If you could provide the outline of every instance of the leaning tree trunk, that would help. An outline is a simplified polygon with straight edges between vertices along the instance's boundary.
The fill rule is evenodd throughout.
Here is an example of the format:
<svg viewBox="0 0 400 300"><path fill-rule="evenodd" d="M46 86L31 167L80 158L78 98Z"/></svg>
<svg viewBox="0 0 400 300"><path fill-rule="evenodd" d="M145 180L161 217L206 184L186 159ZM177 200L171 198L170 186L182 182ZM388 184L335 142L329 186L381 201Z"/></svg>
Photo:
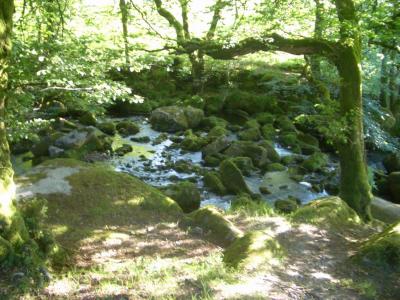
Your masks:
<svg viewBox="0 0 400 300"><path fill-rule="evenodd" d="M198 53L193 53L189 55L189 57L191 64L191 73L193 85L193 91L196 93L200 93L203 91L204 83L205 64L204 59L204 54L202 50L198 50Z"/></svg>
<svg viewBox="0 0 400 300"><path fill-rule="evenodd" d="M8 59L11 49L12 17L14 10L13 0L1 0L0 5L0 262L7 257L12 249L18 247L29 239L28 233L22 219L15 209L12 202L15 194L15 186L13 180L13 171L10 159L10 153L7 139L5 121L5 106L7 83L8 79L7 72Z"/></svg>
<svg viewBox="0 0 400 300"><path fill-rule="evenodd" d="M128 8L125 0L120 0L119 6L120 5L121 18L123 33L124 49L126 66L130 64L129 50L128 33Z"/></svg>
<svg viewBox="0 0 400 300"><path fill-rule="evenodd" d="M360 58L358 51L350 47L344 47L338 57L337 66L341 78L340 91L340 99L341 115L346 116L348 129L346 143L338 144L340 160L340 196L344 200L359 214L364 221L368 221L371 219L370 208L372 197L371 189L368 181L367 168L364 145L363 123L362 88Z"/></svg>

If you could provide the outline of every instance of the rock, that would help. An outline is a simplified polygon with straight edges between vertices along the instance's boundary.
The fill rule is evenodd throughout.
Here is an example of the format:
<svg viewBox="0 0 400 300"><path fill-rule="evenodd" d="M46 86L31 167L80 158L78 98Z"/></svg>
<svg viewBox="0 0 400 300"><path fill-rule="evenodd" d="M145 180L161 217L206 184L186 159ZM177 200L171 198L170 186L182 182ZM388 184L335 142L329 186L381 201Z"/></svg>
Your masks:
<svg viewBox="0 0 400 300"><path fill-rule="evenodd" d="M122 146L118 148L114 151L116 155L120 156L124 156L124 155L129 153L133 151L133 147L131 145L127 144L123 144Z"/></svg>
<svg viewBox="0 0 400 300"><path fill-rule="evenodd" d="M132 121L128 120L127 120L119 122L116 126L117 132L124 136L134 135L140 132L140 128L137 124Z"/></svg>
<svg viewBox="0 0 400 300"><path fill-rule="evenodd" d="M63 118L57 118L54 123L54 128L60 131L67 132L78 128L78 127L75 123L70 121Z"/></svg>
<svg viewBox="0 0 400 300"><path fill-rule="evenodd" d="M246 123L246 122L250 120L250 115L245 111L238 109L234 109L236 110L226 110L225 113L224 117L231 123L238 125L242 125Z"/></svg>
<svg viewBox="0 0 400 300"><path fill-rule="evenodd" d="M280 136L280 142L281 142L283 146L285 146L289 148L294 152L296 153L300 153L301 151L297 137L298 136L294 133L288 133Z"/></svg>
<svg viewBox="0 0 400 300"><path fill-rule="evenodd" d="M205 158L205 157L214 155L222 152L226 149L231 145L231 141L226 137L224 136L218 138L206 146L202 149L202 157Z"/></svg>
<svg viewBox="0 0 400 300"><path fill-rule="evenodd" d="M193 128L199 126L204 117L204 112L200 109L189 107L170 106L166 107L161 107L153 111L151 115L150 120L152 126L154 130L165 132L174 132L181 131Z"/></svg>
<svg viewBox="0 0 400 300"><path fill-rule="evenodd" d="M253 142L243 141L234 141L231 146L224 151L224 155L225 154L231 157L238 157L236 156L245 157L249 157L252 159L253 163L256 167L260 167L265 165L265 164L269 163L268 154L265 148L262 147Z"/></svg>
<svg viewBox="0 0 400 300"><path fill-rule="evenodd" d="M299 208L292 216L292 221L299 223L309 223L324 227L331 227L338 230L345 227L353 226L360 223L361 221L356 212L352 209L341 199L335 196L331 196L315 200L306 205Z"/></svg>
<svg viewBox="0 0 400 300"><path fill-rule="evenodd" d="M266 170L268 172L279 172L287 170L285 169L287 168L283 165L279 163L272 163L267 165Z"/></svg>
<svg viewBox="0 0 400 300"><path fill-rule="evenodd" d="M272 162L278 162L280 161L280 157L278 153L275 149L273 142L266 140L264 140L258 144L262 147L267 151L267 158Z"/></svg>
<svg viewBox="0 0 400 300"><path fill-rule="evenodd" d="M394 172L389 174L388 182L391 195L391 200L392 198L393 202L398 203L400 204L400 172Z"/></svg>
<svg viewBox="0 0 400 300"><path fill-rule="evenodd" d="M275 138L276 132L276 131L272 124L266 124L262 126L261 131L262 135L264 138L269 140Z"/></svg>
<svg viewBox="0 0 400 300"><path fill-rule="evenodd" d="M222 162L220 166L220 171L221 179L224 185L228 191L234 193L234 194L247 193L251 194L251 192L245 181L241 171L231 160L227 159Z"/></svg>
<svg viewBox="0 0 400 300"><path fill-rule="evenodd" d="M234 241L224 252L223 262L228 266L237 269L253 270L262 265L264 267L271 267L278 264L284 254L282 248L274 236L266 231L255 231L244 234L244 236Z"/></svg>
<svg viewBox="0 0 400 300"><path fill-rule="evenodd" d="M275 201L274 205L276 210L283 213L288 214L289 214L297 210L299 206L295 199L289 198L287 198L289 199L284 199Z"/></svg>
<svg viewBox="0 0 400 300"><path fill-rule="evenodd" d="M62 156L65 152L65 150L64 149L53 146L50 146L48 149L49 156L53 158Z"/></svg>
<svg viewBox="0 0 400 300"><path fill-rule="evenodd" d="M204 158L204 162L205 166L214 167L216 167L220 165L221 159L215 155L208 155Z"/></svg>
<svg viewBox="0 0 400 300"><path fill-rule="evenodd" d="M216 126L211 129L208 134L207 137L210 141L212 141L218 138L223 137L228 135L228 130L224 127L220 126Z"/></svg>
<svg viewBox="0 0 400 300"><path fill-rule="evenodd" d="M111 136L115 135L117 131L116 126L113 122L104 122L97 125L98 130L99 129L106 134L111 135Z"/></svg>
<svg viewBox="0 0 400 300"><path fill-rule="evenodd" d="M372 236L365 242L361 246L353 258L354 261L360 264L371 271L371 267L379 269L386 273L389 271L395 272L400 274L400 222L392 224L382 232Z"/></svg>
<svg viewBox="0 0 400 300"><path fill-rule="evenodd" d="M308 171L313 172L320 171L325 167L326 167L328 163L328 159L327 155L320 152L317 152L313 154L303 162L301 166Z"/></svg>
<svg viewBox="0 0 400 300"><path fill-rule="evenodd" d="M83 112L79 118L79 122L84 125L89 126L96 126L97 122L96 116L93 113L86 111L84 112Z"/></svg>
<svg viewBox="0 0 400 300"><path fill-rule="evenodd" d="M150 137L146 136L141 136L143 137L132 137L130 140L134 142L141 143L149 143L151 141Z"/></svg>
<svg viewBox="0 0 400 300"><path fill-rule="evenodd" d="M250 176L253 171L255 171L255 168L251 159L252 158L246 157L235 157L230 160L241 170L241 172L246 176Z"/></svg>
<svg viewBox="0 0 400 300"><path fill-rule="evenodd" d="M375 197L371 204L371 212L374 218L387 223L391 223L400 221L400 204L395 204L393 203L377 197Z"/></svg>
<svg viewBox="0 0 400 300"><path fill-rule="evenodd" d="M49 154L49 147L52 146L55 141L63 135L60 133L56 133L51 135L47 136L41 138L40 141L33 145L32 149L31 150L33 154L35 157L39 157L48 156Z"/></svg>
<svg viewBox="0 0 400 300"><path fill-rule="evenodd" d="M260 127L260 125L256 119L251 119L246 122L245 121L244 128L248 129L255 128L259 129Z"/></svg>
<svg viewBox="0 0 400 300"><path fill-rule="evenodd" d="M212 128L219 127L226 128L226 127L228 124L229 123L225 120L221 118L214 116L210 116L203 119L200 125L204 130L211 130Z"/></svg>
<svg viewBox="0 0 400 300"><path fill-rule="evenodd" d="M240 140L247 141L257 141L261 139L261 133L259 129L260 128L252 127L254 128L249 128L242 131L238 133L238 137Z"/></svg>
<svg viewBox="0 0 400 300"><path fill-rule="evenodd" d="M183 150L190 151L198 151L202 148L207 144L207 139L203 137L200 137L194 134L193 134L192 130L186 130L184 140L182 141L180 145Z"/></svg>
<svg viewBox="0 0 400 300"><path fill-rule="evenodd" d="M237 228L218 211L215 207L211 206L207 206L193 212L189 214L189 220L185 221L186 225L195 226L202 228L204 236L216 244L223 247L227 247L239 237L243 236L243 233Z"/></svg>
<svg viewBox="0 0 400 300"><path fill-rule="evenodd" d="M266 195L271 194L271 192L268 188L264 186L260 186L259 189L260 193Z"/></svg>
<svg viewBox="0 0 400 300"><path fill-rule="evenodd" d="M126 101L118 100L114 102L114 104L109 107L108 106L108 110L111 114L123 117L127 117L133 115L137 115L148 114L151 112L152 108L152 102L148 100L140 101L136 102L130 101Z"/></svg>
<svg viewBox="0 0 400 300"><path fill-rule="evenodd" d="M284 116L279 116L275 123L278 128L282 131L287 132L294 132L296 131L296 127L293 124L293 123L288 117Z"/></svg>
<svg viewBox="0 0 400 300"><path fill-rule="evenodd" d="M189 213L199 208L201 199L200 193L198 189L194 183L184 181L173 185L168 186L164 193L169 197L176 201L185 213Z"/></svg>
<svg viewBox="0 0 400 300"><path fill-rule="evenodd" d="M66 115L68 111L68 110L64 104L62 102L58 101L48 101L42 106L42 110L43 110L50 115L53 116L57 117Z"/></svg>
<svg viewBox="0 0 400 300"><path fill-rule="evenodd" d="M384 158L383 163L388 173L396 172L400 171L400 154L398 153L391 153Z"/></svg>
<svg viewBox="0 0 400 300"><path fill-rule="evenodd" d="M226 189L221 180L219 173L215 172L209 172L205 174L204 179L204 186L211 191L218 195L224 195L227 193Z"/></svg>
<svg viewBox="0 0 400 300"><path fill-rule="evenodd" d="M274 123L275 117L275 116L267 112L263 112L256 115L256 119L261 125L272 124Z"/></svg>

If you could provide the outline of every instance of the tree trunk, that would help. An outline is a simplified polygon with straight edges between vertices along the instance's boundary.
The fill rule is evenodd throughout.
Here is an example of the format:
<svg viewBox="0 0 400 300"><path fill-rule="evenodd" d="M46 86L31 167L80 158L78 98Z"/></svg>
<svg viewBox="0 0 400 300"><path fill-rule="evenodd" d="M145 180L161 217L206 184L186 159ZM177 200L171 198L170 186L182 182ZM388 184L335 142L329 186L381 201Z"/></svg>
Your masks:
<svg viewBox="0 0 400 300"><path fill-rule="evenodd" d="M128 32L128 9L125 0L120 0L119 4L120 6L121 17L123 33L124 49L125 55L125 59L126 65L129 65L130 63L129 51Z"/></svg>
<svg viewBox="0 0 400 300"><path fill-rule="evenodd" d="M315 0L315 13L314 34L314 38L317 39L322 39L323 31L323 23L322 25L323 17L323 2L322 4L320 0ZM316 55L311 55L310 58L310 66L312 75L316 81L321 79L321 57Z"/></svg>
<svg viewBox="0 0 400 300"><path fill-rule="evenodd" d="M382 52L383 56L381 67L380 88L381 86L380 93L380 101L381 105L385 108L390 109L390 100L388 88L389 78L389 71L388 67L389 55L389 50L385 48L384 48Z"/></svg>
<svg viewBox="0 0 400 300"><path fill-rule="evenodd" d="M191 72L193 83L193 91L196 93L200 93L203 91L204 85L204 77L205 67L204 56L204 52L200 50L195 54L195 53L190 54L189 56L191 64Z"/></svg>
<svg viewBox="0 0 400 300"><path fill-rule="evenodd" d="M360 57L357 50L350 47L346 47L342 49L337 62L337 67L341 78L340 91L340 105L342 115L346 116L348 129L347 136L347 142L342 144L338 145L340 160L340 195L343 200L358 213L363 220L367 221L371 220L370 205L372 198L371 188L368 181L367 168L364 145L363 122L362 89L362 85Z"/></svg>
<svg viewBox="0 0 400 300"><path fill-rule="evenodd" d="M11 49L12 17L14 10L13 0L2 0L0 3L0 251L0 262L5 258L10 250L19 246L29 239L28 233L22 219L16 211L12 201L15 195L15 186L13 180L13 172L12 165L10 161L10 154L6 131L5 120L5 113L6 93L8 77L7 72L8 59Z"/></svg>

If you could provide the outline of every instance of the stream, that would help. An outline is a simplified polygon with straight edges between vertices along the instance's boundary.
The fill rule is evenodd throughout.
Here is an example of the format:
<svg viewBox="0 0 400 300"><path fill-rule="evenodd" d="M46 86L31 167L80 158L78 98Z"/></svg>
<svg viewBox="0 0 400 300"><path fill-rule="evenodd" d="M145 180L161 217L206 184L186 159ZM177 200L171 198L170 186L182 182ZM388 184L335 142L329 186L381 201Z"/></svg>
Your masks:
<svg viewBox="0 0 400 300"><path fill-rule="evenodd" d="M182 160L207 170L213 170L213 168L202 166L202 152L186 152L172 146L174 142L170 139L175 135L171 134L166 134L165 140L160 143L155 143L160 134L165 135L152 129L147 119L143 117L132 117L131 120L135 122L140 126L141 130L138 134L126 137L117 136L114 142L114 149L127 143L133 147L132 152L122 157L115 157L111 161L117 171L128 173L141 179L148 184L157 187L163 187L181 180L189 180L196 183L201 192L202 200L202 206L207 205L214 205L223 209L229 208L231 200L235 196L219 196L208 191L204 187L203 181L201 177L195 173L184 173L175 171L168 166L171 162L175 163ZM278 199L285 199L291 196L301 200L303 204L307 203L315 199L327 195L326 191L318 192L313 191L311 183L305 181L298 183L291 179L287 171L281 171L277 172L268 172L264 174L255 171L251 176L244 177L247 183L252 192L259 193L259 187L267 187L271 194L265 195L261 195L263 199L271 204ZM292 155L291 151L276 144L275 149L281 157ZM146 143L132 141L131 138L140 138L143 137L149 137L150 141ZM237 139L234 134L231 139ZM313 179L311 174L309 179Z"/></svg>

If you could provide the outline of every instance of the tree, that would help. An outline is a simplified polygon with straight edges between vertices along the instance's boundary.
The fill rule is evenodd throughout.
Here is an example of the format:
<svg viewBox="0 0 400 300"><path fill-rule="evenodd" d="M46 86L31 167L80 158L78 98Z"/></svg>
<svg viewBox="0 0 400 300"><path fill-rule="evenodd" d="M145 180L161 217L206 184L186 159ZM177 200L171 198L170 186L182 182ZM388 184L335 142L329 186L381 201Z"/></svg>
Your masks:
<svg viewBox="0 0 400 300"><path fill-rule="evenodd" d="M230 59L234 57L260 51L282 51L298 55L317 55L325 57L335 65L340 77L340 112L347 122L342 125L346 127L345 139L337 143L340 159L340 196L366 221L371 220L370 207L372 196L371 190L368 180L364 145L363 122L361 61L361 45L358 21L353 0L336 0L335 5L339 26L340 36L339 41L331 41L322 39L311 38L293 39L284 37L275 33L265 35L261 38L248 38L237 43L226 45L205 42L203 46L207 55L217 59Z"/></svg>
<svg viewBox="0 0 400 300"><path fill-rule="evenodd" d="M124 50L125 54L125 58L126 66L130 64L129 50L128 33L128 8L125 0L120 0L119 5L120 9L122 26L123 32Z"/></svg>

